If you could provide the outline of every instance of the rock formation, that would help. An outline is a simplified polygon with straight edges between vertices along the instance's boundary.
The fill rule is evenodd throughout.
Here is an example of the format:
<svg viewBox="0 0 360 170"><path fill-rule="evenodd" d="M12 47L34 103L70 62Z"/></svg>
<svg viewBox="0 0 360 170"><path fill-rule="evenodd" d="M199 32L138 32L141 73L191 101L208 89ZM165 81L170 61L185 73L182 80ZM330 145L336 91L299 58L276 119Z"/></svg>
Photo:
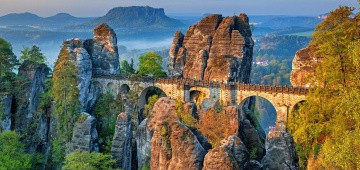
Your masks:
<svg viewBox="0 0 360 170"><path fill-rule="evenodd" d="M249 152L254 152L255 154L255 160L260 161L265 154L265 141L266 135L262 128L261 128L259 123L257 121L256 117L252 116L251 112L248 108L243 106L242 108L238 108L239 116L239 129L238 134L242 141L245 145L247 148Z"/></svg>
<svg viewBox="0 0 360 170"><path fill-rule="evenodd" d="M81 111L84 112L89 112L89 107L88 109L89 104L88 103L91 99L89 95L89 89L91 81L93 68L92 67L92 62L90 58L90 56L86 49L84 48L83 43L80 39L70 39L72 40L68 40L63 43L62 50L67 50L69 53L70 57L74 59L75 63L74 63L78 71L78 77L77 81L79 90L79 99L81 106Z"/></svg>
<svg viewBox="0 0 360 170"><path fill-rule="evenodd" d="M117 43L117 38L115 32L106 24L101 24L95 28L93 32L94 34L94 38L88 39L84 42L84 47L90 55L93 67L93 74L101 74L112 75L120 73L119 58Z"/></svg>
<svg viewBox="0 0 360 170"><path fill-rule="evenodd" d="M114 136L113 139L111 150L112 159L116 160L115 167L120 167L124 170L131 170L132 147L132 133L131 114L124 112L120 114L119 114L117 118Z"/></svg>
<svg viewBox="0 0 360 170"><path fill-rule="evenodd" d="M95 152L99 152L98 139L98 134L96 128L96 119L92 116L87 113L83 112L80 116L80 119L76 122L73 130L73 134L71 142L71 147L69 151L67 152L69 153L77 149L81 150L82 151Z"/></svg>
<svg viewBox="0 0 360 170"><path fill-rule="evenodd" d="M266 170L275 169L292 170L296 170L299 168L298 165L298 157L296 152L294 143L293 139L291 135L285 132L282 132L282 135L278 137L269 138L266 143L266 154L262 160L263 169Z"/></svg>
<svg viewBox="0 0 360 170"><path fill-rule="evenodd" d="M213 149L205 155L204 166L203 170L233 170L235 169L240 170L249 169L249 154L245 146L240 139L236 136L229 136L228 138L221 141L221 145Z"/></svg>
<svg viewBox="0 0 360 170"><path fill-rule="evenodd" d="M316 68L316 64L320 61L320 56L315 55L316 47L311 46L309 46L296 52L295 56L292 63L292 69L290 77L290 81L293 86L300 86L309 87L310 83L310 77L309 76L315 73Z"/></svg>
<svg viewBox="0 0 360 170"><path fill-rule="evenodd" d="M45 82L49 74L50 70L45 64L40 64L42 65L37 64L27 61L26 61L20 66L19 70L18 75L23 78L24 82L20 89L19 93L15 95L16 100L17 108L14 119L15 119L15 130L20 133L24 133L27 128L26 126L31 124L34 119L37 108L39 106L41 93L45 91L44 90Z"/></svg>
<svg viewBox="0 0 360 170"><path fill-rule="evenodd" d="M41 95L44 91L45 87L45 83L48 77L50 70L45 64L38 64L27 61L25 61L19 68L18 76L22 78L24 82L20 88L19 86L19 92L15 96L15 103L12 104L16 107L13 119L14 121L14 126L12 125L15 131L23 136L22 140L25 144L26 148L26 151L31 152L31 153L37 151L43 152L49 145L48 141L48 137L50 129L50 121L43 112L38 112L38 107L40 104L40 99Z"/></svg>
<svg viewBox="0 0 360 170"><path fill-rule="evenodd" d="M156 103L152 111L153 115L151 116L150 121L148 125L150 131L154 131L153 136L151 140L151 169L201 169L206 151L199 142L196 136L192 133L190 129L181 123L179 121L175 111L175 100L167 98L160 98Z"/></svg>
<svg viewBox="0 0 360 170"><path fill-rule="evenodd" d="M149 131L147 126L149 121L147 120L149 119L146 119L142 121L138 128L136 135L137 152L138 168L140 168L140 169L144 166L150 165L151 149L151 143L152 133Z"/></svg>
<svg viewBox="0 0 360 170"><path fill-rule="evenodd" d="M235 81L248 83L250 80L250 76L252 57L252 52L254 43L251 37L252 34L250 29L248 17L244 14L240 14L239 16L228 17L224 17L214 14L202 19L200 22L190 27L185 36L181 32L176 32L174 38L169 54L169 75L187 78L202 80L231 81Z"/></svg>

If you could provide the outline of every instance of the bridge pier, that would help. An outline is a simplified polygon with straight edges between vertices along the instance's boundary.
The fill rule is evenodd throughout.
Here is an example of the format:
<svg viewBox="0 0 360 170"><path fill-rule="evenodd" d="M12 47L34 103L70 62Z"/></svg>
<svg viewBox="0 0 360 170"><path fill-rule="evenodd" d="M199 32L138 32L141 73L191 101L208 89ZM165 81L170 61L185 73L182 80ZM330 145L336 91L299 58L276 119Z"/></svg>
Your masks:
<svg viewBox="0 0 360 170"><path fill-rule="evenodd" d="M190 102L191 98L190 100L190 87L185 85L184 88L184 99L182 99L186 102Z"/></svg>
<svg viewBox="0 0 360 170"><path fill-rule="evenodd" d="M286 131L286 125L287 119L289 112L289 106L283 105L274 105L276 112L277 115L276 120L276 129L279 131Z"/></svg>

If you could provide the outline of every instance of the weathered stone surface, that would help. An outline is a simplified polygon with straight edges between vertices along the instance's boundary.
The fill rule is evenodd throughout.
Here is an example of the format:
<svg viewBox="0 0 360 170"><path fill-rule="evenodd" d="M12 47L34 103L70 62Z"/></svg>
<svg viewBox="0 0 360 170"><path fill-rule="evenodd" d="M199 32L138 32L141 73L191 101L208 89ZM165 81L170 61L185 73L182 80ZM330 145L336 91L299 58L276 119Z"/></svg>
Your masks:
<svg viewBox="0 0 360 170"><path fill-rule="evenodd" d="M265 141L266 135L262 128L260 126L257 120L252 114L249 110L248 108L243 106L242 108L238 108L239 114L239 129L238 134L242 141L246 146L249 152L255 152L256 156L255 160L261 161L262 158L265 154ZM248 104L245 105L248 106Z"/></svg>
<svg viewBox="0 0 360 170"><path fill-rule="evenodd" d="M291 170L295 170L299 169L298 164L298 157L295 148L293 139L291 135L283 131L282 136L278 137L274 137L266 141L266 154L262 160L263 169L266 170L274 169Z"/></svg>
<svg viewBox="0 0 360 170"><path fill-rule="evenodd" d="M250 169L253 170L262 170L263 167L261 163L255 160L250 160Z"/></svg>
<svg viewBox="0 0 360 170"><path fill-rule="evenodd" d="M1 115L0 120L0 128L3 132L4 131L10 130L11 126L11 111L13 96L11 95L6 95L4 96L0 96L0 101L2 106L2 110L1 110L3 114Z"/></svg>
<svg viewBox="0 0 360 170"><path fill-rule="evenodd" d="M170 76L181 76L185 78L195 78L199 80L234 81L249 83L250 79L251 63L252 59L253 41L251 37L251 32L247 16L245 14L241 14L238 16L224 18L220 15L215 14L204 18L198 23L190 27L184 37L180 32L175 33L173 43L169 53L169 70Z"/></svg>
<svg viewBox="0 0 360 170"><path fill-rule="evenodd" d="M92 108L89 101L93 100L94 95L89 95L90 83L91 85L92 71L93 67L92 66L92 62L90 58L90 56L86 50L83 45L83 42L79 39L72 39L64 42L63 45L62 50L67 50L69 53L70 57L74 59L76 63L74 63L78 71L78 77L77 81L79 90L79 99L81 106L81 111L84 112L90 112L90 108Z"/></svg>
<svg viewBox="0 0 360 170"><path fill-rule="evenodd" d="M84 42L84 46L87 50L91 57L93 68L93 74L105 74L109 75L120 74L119 57L117 43L117 38L114 30L110 28L107 24L101 24L95 28L93 32L94 34L94 39L89 39Z"/></svg>
<svg viewBox="0 0 360 170"><path fill-rule="evenodd" d="M125 170L129 170L131 169L132 147L132 140L133 132L132 134L131 116L127 112L123 112L118 115L115 128L115 131L112 143L111 151L112 159L116 160L115 167L119 167Z"/></svg>
<svg viewBox="0 0 360 170"><path fill-rule="evenodd" d="M232 170L236 169L238 170L249 169L249 154L247 150L245 145L242 142L237 136L231 136L221 141L221 145L211 150L206 154L204 162L204 166L203 170Z"/></svg>
<svg viewBox="0 0 360 170"><path fill-rule="evenodd" d="M314 74L316 69L316 64L321 61L320 60L320 56L315 55L316 48L312 46L309 46L296 52L295 56L292 63L292 69L290 77L290 81L293 86L300 86L309 87L310 83L310 77L309 76Z"/></svg>
<svg viewBox="0 0 360 170"><path fill-rule="evenodd" d="M20 89L19 93L15 95L16 104L17 106L16 111L14 117L15 126L14 127L17 132L21 134L25 133L29 130L28 128L31 123L39 123L37 122L32 122L35 118L35 114L38 107L40 103L40 95L44 92L45 82L48 76L50 69L44 64L37 64L27 61L26 61L20 66L19 70L18 75L23 78L25 83L18 89Z"/></svg>
<svg viewBox="0 0 360 170"><path fill-rule="evenodd" d="M98 139L98 134L96 128L96 121L95 117L92 116L87 113L83 112L80 117L85 120L79 120L79 121L75 123L75 125L73 129L73 134L70 147L68 153L69 153L77 149L84 151L95 152L99 152Z"/></svg>
<svg viewBox="0 0 360 170"><path fill-rule="evenodd" d="M149 129L154 130L153 136L151 140L151 169L201 169L202 167L203 159L206 153L205 149L202 146L199 142L196 136L192 133L190 129L178 121L175 110L176 101L168 98L160 98L156 103L152 111L153 114L150 121L148 125Z"/></svg>
<svg viewBox="0 0 360 170"><path fill-rule="evenodd" d="M184 39L184 35L179 31L177 31L174 36L173 42L169 52L169 62L168 60L169 75L174 76L181 76L183 67L184 67L185 61L186 61L184 48L182 48L183 41Z"/></svg>
<svg viewBox="0 0 360 170"><path fill-rule="evenodd" d="M150 165L151 147L151 143L152 133L148 130L147 126L148 122L148 119L146 119L142 121L138 128L136 135L137 152L138 168L140 169L144 166Z"/></svg>

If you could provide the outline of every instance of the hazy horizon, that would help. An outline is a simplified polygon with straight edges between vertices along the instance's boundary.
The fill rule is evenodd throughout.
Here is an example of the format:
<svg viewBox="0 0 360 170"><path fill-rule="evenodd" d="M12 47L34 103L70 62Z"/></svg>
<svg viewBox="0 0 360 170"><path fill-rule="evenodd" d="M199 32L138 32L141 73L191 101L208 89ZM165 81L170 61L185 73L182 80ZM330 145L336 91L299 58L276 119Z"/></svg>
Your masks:
<svg viewBox="0 0 360 170"><path fill-rule="evenodd" d="M242 13L246 13L249 15L293 15L312 16L326 13L336 8L340 5L344 5L358 7L358 2L355 0L302 0L297 1L291 0L251 0L244 1L232 0L222 0L225 2L220 2L217 0L201 0L195 1L189 0L175 1L169 2L169 0L158 0L154 1L148 0L107 0L103 1L97 0L79 0L75 1L63 0L54 0L50 1L46 0L29 0L25 1L21 0L0 0L0 16L1 16L11 13L22 13L29 12L44 17L52 16L58 13L68 13L77 17L96 17L105 15L111 8L122 6L149 6L157 8L164 8L167 15L201 15L205 13L217 13L225 15L230 15Z"/></svg>

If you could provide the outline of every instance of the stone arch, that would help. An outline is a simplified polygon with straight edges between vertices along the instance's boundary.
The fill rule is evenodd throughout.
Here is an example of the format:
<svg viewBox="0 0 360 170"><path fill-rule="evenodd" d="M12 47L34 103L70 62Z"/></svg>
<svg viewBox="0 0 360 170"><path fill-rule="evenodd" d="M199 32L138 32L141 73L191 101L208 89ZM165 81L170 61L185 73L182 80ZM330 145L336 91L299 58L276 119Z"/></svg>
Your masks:
<svg viewBox="0 0 360 170"><path fill-rule="evenodd" d="M209 88L199 87L191 87L189 90L190 97L190 101L195 103L198 109L199 107L200 109L200 107L204 101L205 100L210 98L210 92Z"/></svg>
<svg viewBox="0 0 360 170"><path fill-rule="evenodd" d="M106 89L107 93L109 90L110 93L114 93L115 91L115 86L113 82L109 82L108 84L107 82Z"/></svg>
<svg viewBox="0 0 360 170"><path fill-rule="evenodd" d="M300 107L298 106L306 101L307 100L301 100L294 102L294 104L290 107L289 111L291 111L288 113L292 113Z"/></svg>
<svg viewBox="0 0 360 170"><path fill-rule="evenodd" d="M239 107L245 109L250 110L249 106L250 102L256 104L255 106L259 112L257 116L258 117L258 121L264 131L268 134L269 130L276 126L276 125L278 118L278 111L275 103L274 103L270 100L260 95L251 95L246 97L240 102Z"/></svg>
<svg viewBox="0 0 360 170"><path fill-rule="evenodd" d="M167 93L166 95L165 91L158 87L154 86L151 86L147 87L140 92L139 97L139 105L140 109L143 109L147 101L147 97L149 97L148 94L149 96L149 91L154 90L159 90L163 93L164 93L165 96L167 96Z"/></svg>
<svg viewBox="0 0 360 170"><path fill-rule="evenodd" d="M120 93L123 94L127 94L130 90L130 89L129 85L125 84L122 84L120 87Z"/></svg>
<svg viewBox="0 0 360 170"><path fill-rule="evenodd" d="M92 82L92 85L96 92L98 93L102 93L103 92L103 88L101 83L97 81L93 81L95 82Z"/></svg>

